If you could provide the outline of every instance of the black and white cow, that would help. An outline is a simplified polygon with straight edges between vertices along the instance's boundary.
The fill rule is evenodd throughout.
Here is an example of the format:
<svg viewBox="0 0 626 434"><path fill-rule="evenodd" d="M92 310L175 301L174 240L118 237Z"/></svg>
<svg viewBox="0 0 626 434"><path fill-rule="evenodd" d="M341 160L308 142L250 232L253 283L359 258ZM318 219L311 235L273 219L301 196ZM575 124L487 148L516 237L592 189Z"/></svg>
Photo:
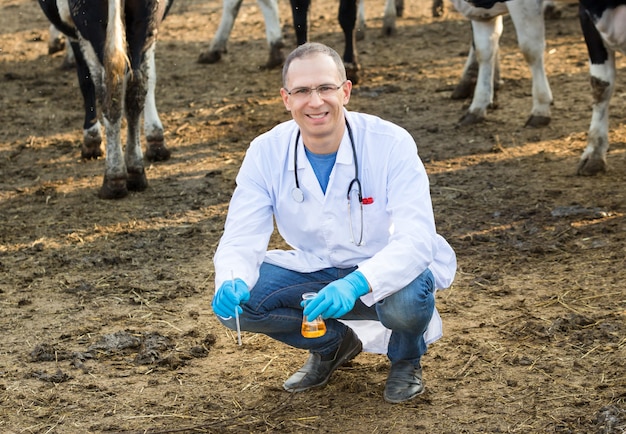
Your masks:
<svg viewBox="0 0 626 434"><path fill-rule="evenodd" d="M467 112L460 120L460 124L472 124L484 120L488 107L493 104L496 79L498 72L498 60L499 40L503 30L502 16L507 13L511 16L516 32L519 46L530 69L532 77L532 95L533 103L531 113L525 126L540 127L548 125L551 119L550 107L553 100L544 65L545 33L542 0L512 0L508 2L488 0L452 0L456 9L471 21L473 36L472 44L459 84L451 97L457 99L474 96Z"/></svg>
<svg viewBox="0 0 626 434"><path fill-rule="evenodd" d="M357 61L356 48L356 36L357 0L339 0L339 22L345 36L345 45L343 59L346 67L348 78L357 83L359 66ZM222 54L226 52L226 44L243 0L223 0L222 16L218 30L211 43L209 49L200 54L199 63L215 63L221 59ZM282 65L284 58L281 50L284 46L282 38L277 4L277 0L258 0L265 19L266 35L270 48L270 58L266 66L271 67ZM308 13L311 0L290 0L297 45L307 42L308 36Z"/></svg>
<svg viewBox="0 0 626 434"><path fill-rule="evenodd" d="M343 60L348 79L357 84L359 80L359 72L361 68L358 62L358 58L356 48L356 26L358 7L357 0L339 0L338 17L339 23L344 35L344 45ZM308 41L308 16L311 0L290 0L297 45L302 45Z"/></svg>
<svg viewBox="0 0 626 434"><path fill-rule="evenodd" d="M588 133L588 143L580 159L577 170L578 175L594 175L607 170L607 164L606 157L609 146L608 132L609 126L609 104L614 90L616 73L615 56L616 50L626 55L626 0L579 0L579 18L589 57L590 79L593 102L591 121ZM466 0L478 7L489 8L500 2L489 0ZM535 36L543 44L543 33ZM511 3L519 0L511 0Z"/></svg>
<svg viewBox="0 0 626 434"><path fill-rule="evenodd" d="M210 43L209 48L201 53L198 59L198 63L210 64L218 62L227 51L227 42L231 33L234 23L242 4L243 0L223 0L222 7L222 13L219 26L215 35ZM282 66L285 59L283 52L284 44L282 37L277 0L257 0L265 21L266 38L269 46L269 57L265 67L270 68Z"/></svg>
<svg viewBox="0 0 626 434"><path fill-rule="evenodd" d="M85 113L82 157L86 159L101 157L101 125L98 118L97 102L100 106L106 135L106 158L104 180L98 195L102 198L112 199L125 197L129 191L141 191L147 188L147 184L140 141L140 124L142 112L144 116L144 131L147 141L146 158L153 161L169 159L170 153L164 142L163 127L158 115L155 102L156 73L154 56L158 28L174 0L104 0L87 2L83 0L38 0L42 9L52 24L69 38L75 58L80 88L83 96ZM124 151L121 141L121 124L124 111L127 119L127 143Z"/></svg>
<svg viewBox="0 0 626 434"><path fill-rule="evenodd" d="M385 0L385 4L383 12L383 17L382 34L385 36L390 36L395 35L397 31L396 24L396 17L403 17L404 7L404 0ZM363 40L365 36L366 23L365 10L365 0L358 0L358 10L356 36L356 40ZM432 0L431 11L433 17L439 17L443 15L444 11L444 5L443 0Z"/></svg>
<svg viewBox="0 0 626 434"><path fill-rule="evenodd" d="M608 132L609 128L609 105L615 86L616 71L615 56L616 50L626 55L626 0L579 0L579 17L589 56L590 79L593 102L591 121L588 133L588 143L581 157L577 171L578 175L594 175L607 170L607 164L606 157L609 146Z"/></svg>

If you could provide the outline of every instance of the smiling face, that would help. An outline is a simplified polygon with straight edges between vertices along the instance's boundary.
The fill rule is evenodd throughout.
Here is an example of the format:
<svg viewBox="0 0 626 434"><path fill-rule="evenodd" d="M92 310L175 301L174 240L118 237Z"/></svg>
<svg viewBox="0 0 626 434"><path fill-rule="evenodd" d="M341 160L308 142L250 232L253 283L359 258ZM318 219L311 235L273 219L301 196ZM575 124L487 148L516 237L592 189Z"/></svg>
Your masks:
<svg viewBox="0 0 626 434"><path fill-rule="evenodd" d="M286 107L300 128L303 140L308 149L315 153L325 154L335 152L338 148L345 129L345 122L343 107L349 102L352 85L351 81L342 79L336 63L330 56L322 53L313 53L306 56L293 59L285 76L285 87L281 89L281 96ZM305 96L294 92L288 93L298 88L317 88L321 85L327 85L333 87L341 86L335 91L325 92L322 97L316 90Z"/></svg>

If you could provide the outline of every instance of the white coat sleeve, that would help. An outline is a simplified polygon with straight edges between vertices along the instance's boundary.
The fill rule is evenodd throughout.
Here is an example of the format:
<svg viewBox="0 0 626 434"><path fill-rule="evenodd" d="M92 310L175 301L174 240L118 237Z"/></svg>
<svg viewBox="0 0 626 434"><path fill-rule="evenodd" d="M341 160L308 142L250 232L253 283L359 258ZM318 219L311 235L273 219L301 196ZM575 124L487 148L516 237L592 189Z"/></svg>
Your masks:
<svg viewBox="0 0 626 434"><path fill-rule="evenodd" d="M270 238L273 231L273 210L271 198L268 188L268 180L263 169L258 147L251 146L245 156L241 167L236 179L236 186L230 203L224 230L214 257L215 275L215 285L216 291L224 281L231 279L231 272L236 278L240 278L251 288L255 285L258 279L260 266L265 256Z"/></svg>

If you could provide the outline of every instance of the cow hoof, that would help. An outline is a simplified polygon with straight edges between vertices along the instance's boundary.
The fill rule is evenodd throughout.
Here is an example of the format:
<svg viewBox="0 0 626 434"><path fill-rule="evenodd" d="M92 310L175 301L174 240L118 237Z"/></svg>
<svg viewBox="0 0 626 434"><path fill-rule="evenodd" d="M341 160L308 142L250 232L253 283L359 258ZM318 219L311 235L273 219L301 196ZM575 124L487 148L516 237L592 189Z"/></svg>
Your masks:
<svg viewBox="0 0 626 434"><path fill-rule="evenodd" d="M81 151L81 157L86 160L93 159L97 159L102 156L102 151L100 147L102 140L101 136L99 133L99 129L92 129L85 134L83 140Z"/></svg>
<svg viewBox="0 0 626 434"><path fill-rule="evenodd" d="M284 46L283 42L272 45L270 48L270 53L269 58L264 68L267 69L272 69L280 67L284 64L285 58L282 49Z"/></svg>
<svg viewBox="0 0 626 434"><path fill-rule="evenodd" d="M65 42L64 38L56 38L52 40L51 40L48 46L48 54L51 55L64 50L65 48Z"/></svg>
<svg viewBox="0 0 626 434"><path fill-rule="evenodd" d="M81 158L85 160L96 159L97 159L102 156L102 152L100 148L99 147L97 148L86 149L84 147L81 152Z"/></svg>
<svg viewBox="0 0 626 434"><path fill-rule="evenodd" d="M550 123L551 119L550 117L546 116L531 115L528 119L525 124L525 127L538 128L546 127Z"/></svg>
<svg viewBox="0 0 626 434"><path fill-rule="evenodd" d="M466 114L462 116L458 123L458 125L463 126L472 125L480 123L484 121L485 120L484 116L481 116L473 113L467 112Z"/></svg>
<svg viewBox="0 0 626 434"><path fill-rule="evenodd" d="M475 82L460 82L455 88L450 98L454 100L459 100L471 98L473 94L475 86Z"/></svg>
<svg viewBox="0 0 626 434"><path fill-rule="evenodd" d="M366 30L365 26L361 27L358 27L355 31L355 36L357 41L361 41L365 40Z"/></svg>
<svg viewBox="0 0 626 434"><path fill-rule="evenodd" d="M147 176L146 178L145 172L143 168L137 170L128 170L128 178L126 182L127 189L130 191L143 191L147 189L148 185Z"/></svg>
<svg viewBox="0 0 626 434"><path fill-rule="evenodd" d="M82 159L88 160L93 159L97 159L102 156L102 151L100 148L100 142L98 142L97 145L89 144L91 145L84 144L81 150L81 155Z"/></svg>
<svg viewBox="0 0 626 434"><path fill-rule="evenodd" d="M222 53L219 51L207 51L200 54L197 62L201 64L212 64L216 63L220 61L222 57Z"/></svg>
<svg viewBox="0 0 626 434"><path fill-rule="evenodd" d="M444 6L442 2L432 6L432 16L433 18L437 18L443 16L444 12Z"/></svg>
<svg viewBox="0 0 626 434"><path fill-rule="evenodd" d="M561 18L562 14L561 10L556 7L557 6L551 5L547 5L544 9L544 19L549 20L556 20Z"/></svg>
<svg viewBox="0 0 626 434"><path fill-rule="evenodd" d="M382 30L382 35L388 37L394 36L397 34L397 30L395 24L395 22L393 25L389 24L390 25L383 25Z"/></svg>
<svg viewBox="0 0 626 434"><path fill-rule="evenodd" d="M120 199L125 197L128 195L127 182L125 178L110 179L105 175L101 189L99 191L98 196L102 199Z"/></svg>
<svg viewBox="0 0 626 434"><path fill-rule="evenodd" d="M577 174L581 176L593 176L597 174L602 173L607 171L607 164L605 160L601 159L591 159L587 158L580 161L577 170Z"/></svg>
<svg viewBox="0 0 626 434"><path fill-rule="evenodd" d="M149 143L146 151L145 156L147 160L152 162L159 161L165 161L169 159L171 155L171 151L162 143Z"/></svg>
<svg viewBox="0 0 626 434"><path fill-rule="evenodd" d="M361 69L359 65L355 63L346 63L345 66L347 78L354 84L358 84L359 80L359 73L360 69Z"/></svg>

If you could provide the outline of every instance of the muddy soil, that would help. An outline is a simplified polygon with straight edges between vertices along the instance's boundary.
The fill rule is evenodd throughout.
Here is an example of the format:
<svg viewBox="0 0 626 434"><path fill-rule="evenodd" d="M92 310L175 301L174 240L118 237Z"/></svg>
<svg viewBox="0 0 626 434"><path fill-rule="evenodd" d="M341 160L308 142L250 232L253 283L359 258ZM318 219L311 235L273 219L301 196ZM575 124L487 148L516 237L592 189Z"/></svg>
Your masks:
<svg viewBox="0 0 626 434"><path fill-rule="evenodd" d="M97 199L105 161L80 161L82 105L74 71L60 70L64 54L47 55L48 25L35 0L0 0L0 431L8 433L194 432L451 433L622 433L626 431L626 168L625 81L620 75L611 107L609 172L595 177L577 177L575 168L586 143L591 104L586 51L573 5L564 5L560 19L547 21L546 64L554 96L551 125L541 129L523 128L531 107L529 71L516 45L515 30L507 17L501 44L502 81L497 106L479 126L457 127L469 103L450 99L469 48L470 25L448 5L445 16L432 18L429 0L409 1L394 37L381 36L383 2L366 0L368 23L366 39L359 42L362 77L348 108L373 113L401 124L413 134L429 174L438 229L458 252L458 272L453 287L436 295L445 333L423 358L426 393L407 404L389 405L381 397L389 365L385 356L364 353L337 372L325 388L291 396L282 390L282 382L305 361L306 353L245 332L242 344L213 317L210 302L214 290L212 256L221 233L236 173L251 138L289 117L279 97L280 72L261 68L268 58L263 19L255 1L244 0L224 59L214 66L195 63L219 25L219 1L178 0L161 30L157 56L158 80L157 99L173 158L148 166L149 189L115 202ZM310 38L344 50L335 1L315 0L312 5ZM279 1L287 51L295 47L288 1Z"/></svg>

